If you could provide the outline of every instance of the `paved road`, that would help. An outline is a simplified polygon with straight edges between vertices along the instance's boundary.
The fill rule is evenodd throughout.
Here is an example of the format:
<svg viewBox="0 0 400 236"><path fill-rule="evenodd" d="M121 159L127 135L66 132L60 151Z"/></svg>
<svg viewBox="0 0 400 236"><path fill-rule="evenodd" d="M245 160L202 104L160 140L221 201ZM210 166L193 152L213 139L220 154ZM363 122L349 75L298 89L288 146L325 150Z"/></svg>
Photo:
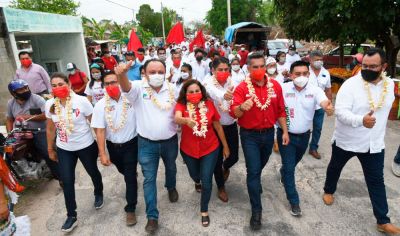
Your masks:
<svg viewBox="0 0 400 236"><path fill-rule="evenodd" d="M343 171L336 195L337 199L333 206L325 206L321 198L326 169L330 156L330 141L334 123L333 118L329 118L325 121L321 142L322 160L315 160L307 154L297 168L296 176L303 214L302 218L294 218L289 213L289 206L283 188L279 183L276 168L280 161L280 155L273 154L263 172L262 179L264 192L262 196L263 208L263 228L257 233L251 232L248 225L251 213L245 181L246 174L243 155L240 150L240 162L233 168L226 186L230 198L228 203L223 203L216 197L215 184L209 208L211 227L203 228L200 223L199 206L200 195L194 191L194 186L180 157L177 161L178 170L177 186L180 196L179 201L173 204L168 201L167 191L163 188L164 180L164 169L161 163L158 178L158 201L160 213L160 227L158 235L318 235L382 235L375 230L375 222L360 164L356 158L352 159ZM123 179L114 167L100 167L105 188L105 206L100 210L95 210L93 206L92 184L82 166L78 165L77 171L76 192L79 225L71 235L146 235L144 229L146 222L142 187L143 177L139 176L139 196L137 210L138 224L133 227L125 227L124 198L125 191ZM18 215L26 214L30 216L32 221L32 235L62 235L60 228L65 218L65 213L63 194L55 181L50 181L37 186L22 197L16 211ZM400 225L400 179L393 176L390 169L392 160L400 141L400 121L391 121L387 130L386 141L385 180L392 221Z"/></svg>

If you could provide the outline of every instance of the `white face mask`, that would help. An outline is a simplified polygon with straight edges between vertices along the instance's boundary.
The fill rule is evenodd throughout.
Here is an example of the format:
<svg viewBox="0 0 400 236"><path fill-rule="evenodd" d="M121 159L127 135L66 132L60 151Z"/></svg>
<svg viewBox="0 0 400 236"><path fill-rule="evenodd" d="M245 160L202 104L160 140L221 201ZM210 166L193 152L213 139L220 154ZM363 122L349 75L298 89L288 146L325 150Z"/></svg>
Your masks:
<svg viewBox="0 0 400 236"><path fill-rule="evenodd" d="M242 46L241 51L244 51L246 49L243 47Z"/></svg>
<svg viewBox="0 0 400 236"><path fill-rule="evenodd" d="M73 70L69 71L69 74L74 75L76 72L76 70Z"/></svg>
<svg viewBox="0 0 400 236"><path fill-rule="evenodd" d="M275 74L276 70L277 70L276 67L271 67L273 68L268 68L267 71L267 73L271 75Z"/></svg>
<svg viewBox="0 0 400 236"><path fill-rule="evenodd" d="M295 85L301 88L305 87L309 80L309 78L304 76L300 76L300 77L295 78L293 82L294 82Z"/></svg>
<svg viewBox="0 0 400 236"><path fill-rule="evenodd" d="M186 80L187 79L189 78L189 73L187 72L181 72L181 75L182 79Z"/></svg>
<svg viewBox="0 0 400 236"><path fill-rule="evenodd" d="M240 69L240 65L232 65L232 70L234 71L238 71Z"/></svg>
<svg viewBox="0 0 400 236"><path fill-rule="evenodd" d="M286 61L286 57L280 57L279 60L280 63L285 63Z"/></svg>
<svg viewBox="0 0 400 236"><path fill-rule="evenodd" d="M314 68L319 69L321 69L324 63L322 62L324 61L319 60L318 61L314 61L313 64Z"/></svg>
<svg viewBox="0 0 400 236"><path fill-rule="evenodd" d="M101 73L92 73L92 78L96 80L99 80L101 77Z"/></svg>
<svg viewBox="0 0 400 236"><path fill-rule="evenodd" d="M154 74L147 76L149 77L149 81L148 81L151 86L156 87L161 87L163 84L165 78L165 74Z"/></svg>

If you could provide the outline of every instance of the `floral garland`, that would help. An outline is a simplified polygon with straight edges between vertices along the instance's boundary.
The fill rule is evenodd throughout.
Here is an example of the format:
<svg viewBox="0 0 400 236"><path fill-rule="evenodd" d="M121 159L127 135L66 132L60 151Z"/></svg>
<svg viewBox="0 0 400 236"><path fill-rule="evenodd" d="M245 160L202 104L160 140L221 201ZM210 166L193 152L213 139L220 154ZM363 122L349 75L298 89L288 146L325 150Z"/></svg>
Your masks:
<svg viewBox="0 0 400 236"><path fill-rule="evenodd" d="M271 102L271 98L273 95L274 94L273 83L271 83L271 79L267 76L268 97L267 98L264 104L261 104L261 103L255 92L255 90L250 78L246 78L245 82L246 82L250 97L254 97L254 101L256 104L256 106L262 110L266 110L269 106Z"/></svg>
<svg viewBox="0 0 400 236"><path fill-rule="evenodd" d="M61 105L60 100L57 96L54 100L55 112L57 116L60 123L61 123L61 127L65 127L67 135L69 135L72 133L74 126L73 122L72 117L73 112L71 99L72 93L69 93L71 94L67 97L65 109L66 111L67 118L65 121L64 118L61 114Z"/></svg>
<svg viewBox="0 0 400 236"><path fill-rule="evenodd" d="M115 127L112 120L111 111L110 98L108 94L105 94L105 109L106 121L108 128L110 128L113 133L114 131L114 133L118 131L125 126L127 119L127 112L129 105L127 98L124 96L122 96L122 115L119 126L117 127Z"/></svg>
<svg viewBox="0 0 400 236"><path fill-rule="evenodd" d="M386 72L381 73L381 77L383 81L383 85L382 92L381 94L377 105L375 105L375 103L372 97L370 89L370 86L368 82L364 80L364 86L367 92L368 96L368 100L370 108L373 111L375 111L379 109L383 106L388 89L389 84L388 82L389 78L386 76Z"/></svg>
<svg viewBox="0 0 400 236"><path fill-rule="evenodd" d="M206 115L207 111L207 109L204 101L201 101L198 106L199 107L200 119L200 130L198 129L198 125L196 113L196 109L195 105L191 103L187 103L187 109L189 113L189 117L194 120L196 124L195 125L192 129L193 129L193 134L199 137L201 137L206 138L206 134L208 130L207 128L208 122Z"/></svg>
<svg viewBox="0 0 400 236"><path fill-rule="evenodd" d="M224 100L222 101L218 101L218 106L222 112L229 112L230 110L230 106L233 102L233 100L229 101ZM213 80L213 83L215 87L219 89L223 89L224 91L224 88L218 81L215 76L212 76ZM228 84L228 88L232 86L232 84L231 77L229 77L228 81L227 79Z"/></svg>
<svg viewBox="0 0 400 236"><path fill-rule="evenodd" d="M173 104L175 101L174 91L170 83L167 81L168 88L169 92L169 102L168 102L164 104L160 104L160 103L155 97L153 94L153 90L151 87L147 87L145 88L153 103L156 106L160 109L163 110L167 110L171 109Z"/></svg>

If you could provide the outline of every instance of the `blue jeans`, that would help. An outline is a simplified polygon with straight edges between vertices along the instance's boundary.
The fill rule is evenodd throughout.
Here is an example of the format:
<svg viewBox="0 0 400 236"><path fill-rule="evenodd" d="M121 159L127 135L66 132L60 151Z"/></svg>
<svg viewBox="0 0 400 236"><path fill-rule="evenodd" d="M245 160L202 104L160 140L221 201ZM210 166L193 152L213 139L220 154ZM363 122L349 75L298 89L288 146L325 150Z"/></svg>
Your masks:
<svg viewBox="0 0 400 236"><path fill-rule="evenodd" d="M303 156L307 149L310 136L310 131L303 134L299 134L295 135L293 134L289 134L290 142L287 146L282 145L282 130L278 128L277 138L279 149L281 155L282 167L280 171L288 201L293 205L299 205L300 203L299 197L298 193L296 189L295 178L295 169L297 165L301 160Z"/></svg>
<svg viewBox="0 0 400 236"><path fill-rule="evenodd" d="M78 158L80 160L84 168L91 178L94 186L94 196L103 196L103 188L102 177L97 166L98 150L96 142L92 142L94 143L83 149L76 151L67 151L57 147L57 153L59 164L61 181L62 181L64 186L63 189L66 207L67 209L67 217L76 217L77 215L76 211L75 190L74 186L75 180L75 170Z"/></svg>
<svg viewBox="0 0 400 236"><path fill-rule="evenodd" d="M332 144L332 156L329 165L328 164L326 179L324 189L325 193L331 194L335 193L338 181L342 170L346 164L352 157L357 156L361 164L363 171L374 213L378 224L383 224L390 223L390 218L387 217L388 211L388 206L384 181L383 168L384 170L384 149L382 152L373 154L367 153L357 153L344 150L336 146L336 142Z"/></svg>
<svg viewBox="0 0 400 236"><path fill-rule="evenodd" d="M217 149L210 153L197 159L190 156L186 154L181 150L181 154L184 159L190 175L194 182L199 183L201 182L202 186L201 197L201 212L208 212L208 206L211 195L212 189L212 179L213 173L217 162L219 151L219 147Z"/></svg>
<svg viewBox="0 0 400 236"><path fill-rule="evenodd" d="M317 110L316 109L313 119L312 138L310 144L310 151L313 150L317 150L319 145L318 145L320 138L323 125L324 115L325 113L323 109L322 108Z"/></svg>
<svg viewBox="0 0 400 236"><path fill-rule="evenodd" d="M143 184L147 218L157 220L159 215L157 207L157 189L156 180L160 156L165 164L165 187L169 190L176 188L176 175L177 171L175 162L178 154L178 138L176 134L171 138L166 140L154 141L139 136L138 141L138 161L142 168L142 171L144 178Z"/></svg>
<svg viewBox="0 0 400 236"><path fill-rule="evenodd" d="M394 162L398 164L400 164L400 145L397 152L397 153L394 159Z"/></svg>
<svg viewBox="0 0 400 236"><path fill-rule="evenodd" d="M41 131L39 132L35 132L33 138L34 147L40 156L43 157L52 174L55 179L59 180L60 176L58 164L57 162L51 160L48 155L48 150L46 133L45 131Z"/></svg>
<svg viewBox="0 0 400 236"><path fill-rule="evenodd" d="M247 172L247 184L248 192L253 213L258 213L262 211L261 196L261 174L263 169L267 163L271 154L274 141L274 128L266 132L260 133L250 131L242 129L240 129L240 134L242 147L244 154Z"/></svg>
<svg viewBox="0 0 400 236"><path fill-rule="evenodd" d="M137 203L137 167L138 145L138 138L136 137L131 140L125 144L121 146L116 146L107 140L107 149L109 153L110 157L110 161L115 165L117 169L124 177L126 188L126 198L127 204L124 208L126 212L135 212Z"/></svg>

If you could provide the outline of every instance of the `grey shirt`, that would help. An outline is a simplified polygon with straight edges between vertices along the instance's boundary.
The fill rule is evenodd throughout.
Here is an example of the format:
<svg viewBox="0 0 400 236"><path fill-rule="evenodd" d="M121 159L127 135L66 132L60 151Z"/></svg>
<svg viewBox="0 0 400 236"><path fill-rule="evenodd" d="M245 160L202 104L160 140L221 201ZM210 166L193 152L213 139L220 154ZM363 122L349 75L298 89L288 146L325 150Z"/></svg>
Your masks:
<svg viewBox="0 0 400 236"><path fill-rule="evenodd" d="M30 109L40 108L40 109L43 113L45 110L45 99L38 95L34 94L32 94L30 98L26 101L22 105L17 102L15 98L13 98L8 101L6 117L9 118L14 119L19 115L30 114ZM45 121L28 121L28 128L32 128L34 129L38 128L45 129L46 127Z"/></svg>

